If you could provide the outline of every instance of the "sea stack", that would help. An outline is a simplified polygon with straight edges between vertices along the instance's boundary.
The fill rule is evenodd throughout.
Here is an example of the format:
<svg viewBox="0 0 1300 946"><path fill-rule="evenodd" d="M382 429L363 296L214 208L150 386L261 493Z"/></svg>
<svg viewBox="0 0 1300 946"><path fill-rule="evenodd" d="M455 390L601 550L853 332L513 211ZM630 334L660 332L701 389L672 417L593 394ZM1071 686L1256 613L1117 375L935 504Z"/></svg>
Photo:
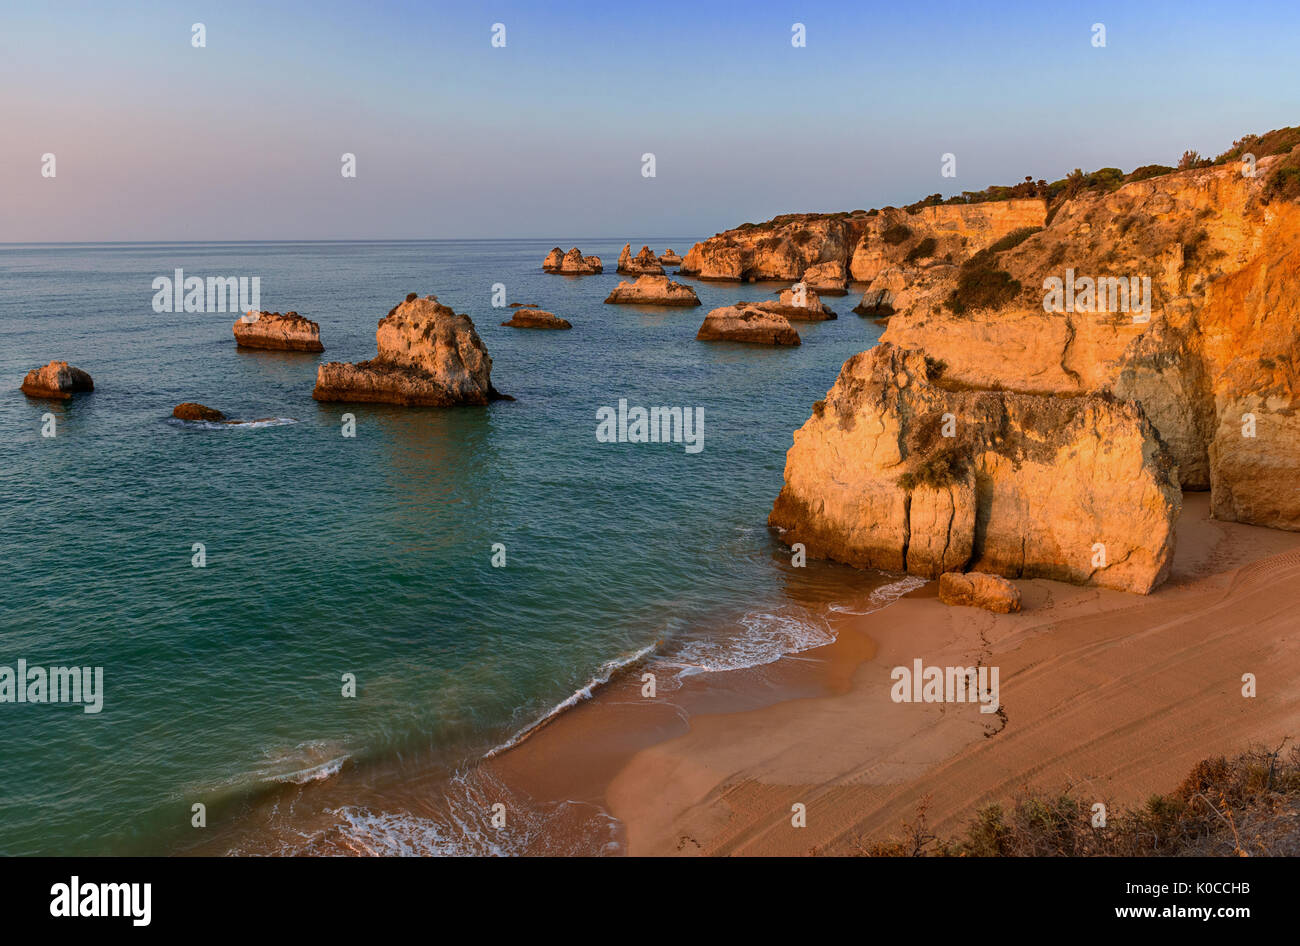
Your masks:
<svg viewBox="0 0 1300 946"><path fill-rule="evenodd" d="M618 274L633 275L664 275L664 270L659 259L655 255L648 246L643 246L637 255L633 256L630 251L630 244L625 244L620 254L616 270Z"/></svg>
<svg viewBox="0 0 1300 946"><path fill-rule="evenodd" d="M508 399L493 388L490 377L492 361L470 318L439 303L433 294L422 299L412 293L379 322L376 334L378 353L375 358L358 364L331 362L320 365L313 396L317 401L374 402L411 406L483 405L498 399Z"/></svg>
<svg viewBox="0 0 1300 946"><path fill-rule="evenodd" d="M705 341L729 341L780 346L797 346L802 343L799 335L784 316L755 304L742 304L719 308L709 312L695 338Z"/></svg>
<svg viewBox="0 0 1300 946"><path fill-rule="evenodd" d="M659 258L659 262L664 266L680 266L682 262L682 258L670 247Z"/></svg>
<svg viewBox="0 0 1300 946"><path fill-rule="evenodd" d="M837 319L837 314L822 302L817 292L805 283L797 283L792 287L780 292L778 301L769 301L751 304L755 307L776 313L791 321L803 321L812 322Z"/></svg>
<svg viewBox="0 0 1300 946"><path fill-rule="evenodd" d="M238 347L254 349L309 352L319 353L324 351L319 335L319 325L291 311L284 314L264 311L247 313L233 324L233 331Z"/></svg>
<svg viewBox="0 0 1300 946"><path fill-rule="evenodd" d="M523 328L548 329L572 329L570 322L547 311L534 307L518 307L509 321L502 322L501 326Z"/></svg>
<svg viewBox="0 0 1300 946"><path fill-rule="evenodd" d="M554 247L546 257L543 264L543 270L548 273L571 275L582 275L599 274L603 272L603 265L601 259L596 256L583 256L578 248L574 247L566 254L558 247Z"/></svg>
<svg viewBox="0 0 1300 946"><path fill-rule="evenodd" d="M697 306L702 304L693 288L672 281L665 275L646 275L638 277L634 282L623 281L619 283L605 300L606 304L637 304L661 306Z"/></svg>
<svg viewBox="0 0 1300 946"><path fill-rule="evenodd" d="M29 371L20 386L20 391L30 397L65 400L71 398L73 394L93 391L94 386L91 376L84 371L69 365L66 361L52 361L46 365Z"/></svg>

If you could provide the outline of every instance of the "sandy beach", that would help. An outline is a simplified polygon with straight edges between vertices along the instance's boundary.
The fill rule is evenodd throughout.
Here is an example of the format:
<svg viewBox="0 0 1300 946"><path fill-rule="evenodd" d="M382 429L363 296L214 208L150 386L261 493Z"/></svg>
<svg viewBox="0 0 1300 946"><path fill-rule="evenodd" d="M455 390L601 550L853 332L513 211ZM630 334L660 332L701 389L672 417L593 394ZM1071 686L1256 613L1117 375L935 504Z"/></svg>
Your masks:
<svg viewBox="0 0 1300 946"><path fill-rule="evenodd" d="M1300 641L1294 616L1300 611L1300 535L1211 520L1207 495L1189 493L1179 522L1177 555L1171 581L1148 597L1041 580L1018 581L1025 605L1021 614L1001 615L940 604L933 581L874 614L843 616L835 643L762 668L689 678L680 689L651 700L641 697L639 678L619 680L489 765L499 777L537 799L569 799L601 806L620 821L624 851L632 855L789 855L857 853L865 843L896 835L924 801L931 830L957 834L979 806L1011 800L1020 789L1076 789L1110 805L1136 802L1174 787L1201 758L1263 744L1271 748L1300 731ZM890 670L920 657L929 665L999 666L1001 713L981 714L973 704L893 703ZM807 826L792 827L792 805L806 805ZM1257 697L1242 696L1244 673L1256 674Z"/></svg>

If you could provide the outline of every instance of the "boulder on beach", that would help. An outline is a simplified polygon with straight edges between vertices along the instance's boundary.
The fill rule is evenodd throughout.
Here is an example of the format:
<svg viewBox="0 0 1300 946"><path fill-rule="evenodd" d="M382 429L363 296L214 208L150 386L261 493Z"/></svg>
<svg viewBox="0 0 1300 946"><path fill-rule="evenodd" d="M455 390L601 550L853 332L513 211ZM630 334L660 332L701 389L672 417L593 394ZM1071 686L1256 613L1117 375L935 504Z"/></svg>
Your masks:
<svg viewBox="0 0 1300 946"><path fill-rule="evenodd" d="M701 304L694 289L672 281L665 275L647 275L638 277L635 282L621 281L604 301L608 304L638 304L662 306L697 306Z"/></svg>
<svg viewBox="0 0 1300 946"><path fill-rule="evenodd" d="M714 341L729 341L784 346L797 346L802 343L799 335L784 316L755 304L742 303L737 305L718 308L709 312L696 336L697 340Z"/></svg>
<svg viewBox="0 0 1300 946"><path fill-rule="evenodd" d="M378 323L376 335L378 353L375 358L358 364L331 362L320 365L312 397L319 401L374 402L411 406L483 405L497 399L511 399L495 390L490 380L492 361L470 318L439 303L434 295L419 299L413 292Z"/></svg>
<svg viewBox="0 0 1300 946"><path fill-rule="evenodd" d="M176 406L173 410L173 417L181 420L192 421L227 422L226 415L220 411L196 402L185 402Z"/></svg>
<svg viewBox="0 0 1300 946"><path fill-rule="evenodd" d="M683 258L676 254L672 248L667 248L664 253L659 258L659 262L664 266L680 266Z"/></svg>
<svg viewBox="0 0 1300 946"><path fill-rule="evenodd" d="M525 328L548 329L572 329L570 322L547 311L534 307L519 307L513 314L511 319L500 324L503 326Z"/></svg>
<svg viewBox="0 0 1300 946"><path fill-rule="evenodd" d="M73 394L93 391L93 381L90 375L84 371L69 365L66 361L52 361L46 365L28 372L20 386L20 391L30 397L66 400L71 398Z"/></svg>
<svg viewBox="0 0 1300 946"><path fill-rule="evenodd" d="M1021 598L1019 590L1014 584L1003 577L979 572L960 573L956 572L946 572L940 575L939 586L939 597L941 602L947 605L976 607L998 613L1012 613L1021 611Z"/></svg>
<svg viewBox="0 0 1300 946"><path fill-rule="evenodd" d="M566 254L558 247L554 247L546 257L543 264L543 271L550 273L573 275L583 275L598 274L603 272L603 265L601 259L596 256L583 256L578 248L574 247Z"/></svg>
<svg viewBox="0 0 1300 946"><path fill-rule="evenodd" d="M664 275L664 269L659 260L648 246L643 246L635 256L631 254L630 243L623 246L617 265L616 272L620 274L633 275Z"/></svg>
<svg viewBox="0 0 1300 946"><path fill-rule="evenodd" d="M311 352L319 353L324 351L319 335L319 325L293 311L282 314L278 312L250 311L234 323L232 328L238 347L254 349Z"/></svg>

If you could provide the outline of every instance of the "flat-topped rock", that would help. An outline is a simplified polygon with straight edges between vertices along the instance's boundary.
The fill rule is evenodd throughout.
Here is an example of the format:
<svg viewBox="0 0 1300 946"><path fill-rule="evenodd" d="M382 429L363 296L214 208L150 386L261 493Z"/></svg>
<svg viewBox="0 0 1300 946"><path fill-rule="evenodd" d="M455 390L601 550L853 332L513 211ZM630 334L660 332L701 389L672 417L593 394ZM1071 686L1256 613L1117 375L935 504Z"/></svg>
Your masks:
<svg viewBox="0 0 1300 946"><path fill-rule="evenodd" d="M648 275L639 277L633 282L621 281L604 301L608 304L638 304L664 306L697 306L701 304L694 289L672 281L665 275Z"/></svg>
<svg viewBox="0 0 1300 946"><path fill-rule="evenodd" d="M502 326L525 328L548 329L572 329L571 323L565 319L556 316L552 313L535 307L519 307L509 320L501 323Z"/></svg>
<svg viewBox="0 0 1300 946"><path fill-rule="evenodd" d="M52 361L46 365L28 372L20 386L20 391L30 397L66 400L71 398L73 394L93 391L93 381L90 375L84 371L69 365L66 361Z"/></svg>
<svg viewBox="0 0 1300 946"><path fill-rule="evenodd" d="M312 397L319 401L374 402L411 406L483 405L498 399L508 399L493 388L490 377L492 362L469 317L439 303L434 295L419 299L413 292L378 323L376 337L378 352L376 358L356 364L333 362L320 365Z"/></svg>
<svg viewBox="0 0 1300 946"><path fill-rule="evenodd" d="M617 265L616 273L630 275L664 275L664 269L659 260L648 246L643 246L635 256L631 254L630 243L623 246Z"/></svg>
<svg viewBox="0 0 1300 946"><path fill-rule="evenodd" d="M672 248L667 248L664 253L659 258L659 262L664 266L680 266L682 262L682 257L675 253Z"/></svg>
<svg viewBox="0 0 1300 946"><path fill-rule="evenodd" d="M978 572L946 572L940 575L939 586L939 599L945 605L977 607L997 613L1012 613L1021 611L1021 597L1018 588L1010 581L999 576Z"/></svg>
<svg viewBox="0 0 1300 946"><path fill-rule="evenodd" d="M729 341L784 346L797 346L802 343L799 335L784 316L764 308L759 304L743 304L718 308L709 312L696 336L697 340L712 341Z"/></svg>
<svg viewBox="0 0 1300 946"><path fill-rule="evenodd" d="M598 274L603 272L603 265L601 259L596 256L583 256L579 249L575 247L565 253L558 247L554 247L546 257L543 264L543 271L550 273L573 275L583 275Z"/></svg>
<svg viewBox="0 0 1300 946"><path fill-rule="evenodd" d="M319 335L318 324L291 311L284 314L263 311L247 313L233 324L233 331L238 347L254 349L311 352L319 353L324 351Z"/></svg>

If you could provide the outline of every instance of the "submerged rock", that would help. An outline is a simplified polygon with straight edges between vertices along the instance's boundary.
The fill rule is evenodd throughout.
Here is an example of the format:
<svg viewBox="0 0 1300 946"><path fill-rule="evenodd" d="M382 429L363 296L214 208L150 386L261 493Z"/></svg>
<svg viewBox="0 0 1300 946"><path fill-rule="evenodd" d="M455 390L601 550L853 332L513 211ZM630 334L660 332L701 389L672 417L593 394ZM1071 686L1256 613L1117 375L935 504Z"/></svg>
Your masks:
<svg viewBox="0 0 1300 946"><path fill-rule="evenodd" d="M66 400L71 398L73 394L93 391L93 381L90 375L84 371L69 365L66 361L52 361L46 365L28 372L20 386L20 391L30 397Z"/></svg>
<svg viewBox="0 0 1300 946"><path fill-rule="evenodd" d="M939 596L941 602L947 605L976 607L998 613L1012 613L1021 611L1021 596L1017 587L1005 578L978 572L959 573L955 572L946 572L940 575Z"/></svg>
<svg viewBox="0 0 1300 946"><path fill-rule="evenodd" d="M647 275L638 277L635 282L621 281L604 301L608 304L638 304L664 306L697 306L701 304L694 289L688 286L671 281L666 275Z"/></svg>
<svg viewBox="0 0 1300 946"><path fill-rule="evenodd" d="M797 346L802 343L799 335L784 316L760 306L764 304L742 304L719 308L709 312L695 337L699 340L710 341L729 341L782 346Z"/></svg>
<svg viewBox="0 0 1300 946"><path fill-rule="evenodd" d="M826 400L818 402L787 455L784 485L768 519L787 544L802 542L810 556L931 578L968 568L1011 577L1040 577L1146 593L1166 579L1174 550L1175 524L1182 503L1174 461L1139 405L1107 396L1053 397L945 386L943 368L922 353L883 343L846 361Z"/></svg>
<svg viewBox="0 0 1300 946"><path fill-rule="evenodd" d="M319 336L319 327L317 323L302 317L293 311L283 314L263 311L247 313L233 324L233 331L238 347L255 349L312 352L324 352Z"/></svg>
<svg viewBox="0 0 1300 946"><path fill-rule="evenodd" d="M644 246L635 257L630 254L630 243L623 246L617 265L616 272L620 274L635 275L664 275L664 269L659 260L648 246Z"/></svg>
<svg viewBox="0 0 1300 946"><path fill-rule="evenodd" d="M510 320L501 323L501 326L527 328L550 329L572 329L570 322L547 311L532 307L519 307Z"/></svg>
<svg viewBox="0 0 1300 946"><path fill-rule="evenodd" d="M573 275L581 275L598 274L603 272L603 265L601 259L596 256L583 256L578 248L574 247L565 254L559 247L555 247L547 256L543 264L543 271L550 273Z"/></svg>
<svg viewBox="0 0 1300 946"><path fill-rule="evenodd" d="M492 362L469 317L439 303L434 295L422 299L411 294L378 323L376 335L378 357L358 364L331 362L320 365L312 397L319 401L379 402L408 406L482 405L498 399L509 399L495 390L490 379Z"/></svg>

